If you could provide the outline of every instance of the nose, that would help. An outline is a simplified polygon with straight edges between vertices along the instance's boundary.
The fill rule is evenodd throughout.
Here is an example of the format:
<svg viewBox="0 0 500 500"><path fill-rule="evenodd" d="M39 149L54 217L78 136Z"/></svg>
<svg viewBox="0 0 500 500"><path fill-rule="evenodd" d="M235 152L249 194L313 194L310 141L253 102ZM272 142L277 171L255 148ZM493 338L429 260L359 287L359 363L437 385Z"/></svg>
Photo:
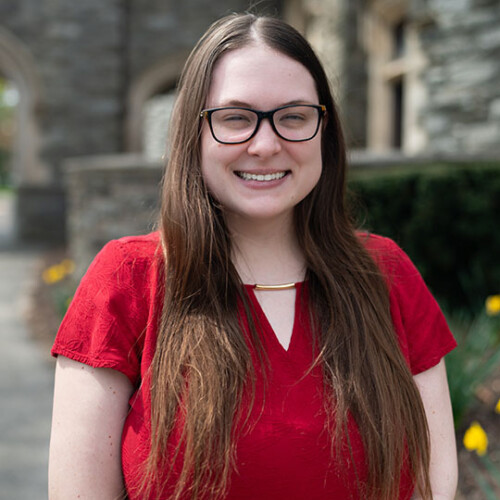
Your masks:
<svg viewBox="0 0 500 500"><path fill-rule="evenodd" d="M247 150L249 154L259 156L271 156L281 151L281 140L274 131L270 122L270 118L266 118L261 121L258 129L253 138L249 141Z"/></svg>

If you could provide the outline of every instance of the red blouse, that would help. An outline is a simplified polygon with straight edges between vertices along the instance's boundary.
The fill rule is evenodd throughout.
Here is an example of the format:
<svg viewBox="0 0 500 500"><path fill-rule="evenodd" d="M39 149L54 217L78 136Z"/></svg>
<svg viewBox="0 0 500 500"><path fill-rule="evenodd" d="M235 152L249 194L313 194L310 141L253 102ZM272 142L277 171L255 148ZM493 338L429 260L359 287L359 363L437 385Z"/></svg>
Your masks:
<svg viewBox="0 0 500 500"><path fill-rule="evenodd" d="M246 288L261 327L259 332L271 366L266 387L265 402L262 406L263 381L257 369L256 399L249 422L256 423L237 442L237 468L232 474L227 499L232 500L285 498L289 500L346 498L357 498L357 475L362 482L366 474L363 446L355 422L351 421L349 427L353 456L347 453L340 464L331 459L329 435L324 429L325 419L323 410L321 369L317 368L304 377L311 364L311 332L309 327L307 283L297 283L294 327L288 351L279 343L250 286ZM141 478L141 468L148 453L150 436L150 383L148 373L155 349L158 315L161 309L162 257L158 232L146 236L128 237L108 243L94 260L79 287L58 332L52 352L95 367L105 367L119 370L129 378L136 389L130 401L131 408L125 423L122 438L122 462L124 478L130 500L140 500L136 490ZM360 235L366 246L387 278L390 289L391 314L401 348L413 375L429 369L456 345L439 307L426 287L420 275L404 252L389 239L371 235ZM414 491L412 483L404 469L399 499L409 499ZM248 329L247 320L240 308L240 317L244 327Z"/></svg>

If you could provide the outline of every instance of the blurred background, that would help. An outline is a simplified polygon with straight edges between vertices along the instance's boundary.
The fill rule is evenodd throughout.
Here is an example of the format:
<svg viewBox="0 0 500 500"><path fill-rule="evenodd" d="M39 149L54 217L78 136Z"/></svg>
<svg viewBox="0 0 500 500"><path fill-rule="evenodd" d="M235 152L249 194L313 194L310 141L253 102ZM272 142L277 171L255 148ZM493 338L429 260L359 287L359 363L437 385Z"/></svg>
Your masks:
<svg viewBox="0 0 500 500"><path fill-rule="evenodd" d="M245 0L120 0L73 2L58 0L0 0L0 397L0 499L46 499L46 452L48 444L53 366L47 351L78 281L99 249L112 238L154 230L162 170L168 151L166 140L177 80L189 51L211 22L227 13L248 10L282 17L306 36L324 63L341 112L350 149L349 189L353 215L361 227L395 238L416 264L445 311L461 346L447 359L460 455L460 499L500 498L500 228L500 0L270 0L251 4Z"/></svg>

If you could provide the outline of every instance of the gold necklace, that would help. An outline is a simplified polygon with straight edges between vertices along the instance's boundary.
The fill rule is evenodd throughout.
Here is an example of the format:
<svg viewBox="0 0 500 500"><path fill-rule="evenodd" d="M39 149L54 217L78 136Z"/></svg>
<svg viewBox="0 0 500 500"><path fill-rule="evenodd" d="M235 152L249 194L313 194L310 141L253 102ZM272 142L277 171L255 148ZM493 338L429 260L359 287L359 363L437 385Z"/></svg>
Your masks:
<svg viewBox="0 0 500 500"><path fill-rule="evenodd" d="M296 287L296 284L293 282L290 283L278 284L271 285L273 284L268 285L260 284L254 284L254 289L256 290L267 291L275 291L292 289Z"/></svg>

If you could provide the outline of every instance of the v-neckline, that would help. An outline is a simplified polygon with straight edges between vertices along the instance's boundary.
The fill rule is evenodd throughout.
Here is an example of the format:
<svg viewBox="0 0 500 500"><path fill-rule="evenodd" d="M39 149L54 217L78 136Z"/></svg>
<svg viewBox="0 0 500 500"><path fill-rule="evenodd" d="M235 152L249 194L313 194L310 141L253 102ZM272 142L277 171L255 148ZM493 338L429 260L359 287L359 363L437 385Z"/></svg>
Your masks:
<svg viewBox="0 0 500 500"><path fill-rule="evenodd" d="M255 293L254 284L246 284L244 285L247 291L247 294L251 301L262 330L264 331L265 338L269 340L276 350L287 356L291 355L295 349L295 346L298 340L297 337L297 332L300 322L298 318L301 308L301 299L303 288L305 282L295 282L294 314L292 330L290 340L287 348L280 342ZM271 291L268 293L276 293Z"/></svg>

